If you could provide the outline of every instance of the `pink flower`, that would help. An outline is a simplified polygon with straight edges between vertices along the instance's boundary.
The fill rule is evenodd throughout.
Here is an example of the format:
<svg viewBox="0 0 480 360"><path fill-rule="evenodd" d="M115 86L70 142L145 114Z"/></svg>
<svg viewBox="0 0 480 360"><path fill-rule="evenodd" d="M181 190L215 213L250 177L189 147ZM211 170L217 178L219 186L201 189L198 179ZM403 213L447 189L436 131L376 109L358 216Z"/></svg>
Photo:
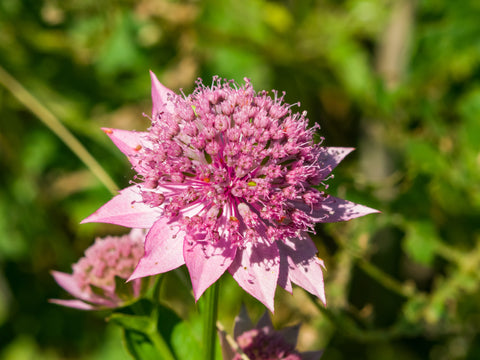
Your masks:
<svg viewBox="0 0 480 360"><path fill-rule="evenodd" d="M299 329L299 325L285 328L279 331L275 331L270 318L266 311L255 327L254 327L243 305L240 314L235 318L234 333L235 344L229 343L225 332L220 332L220 341L224 360L239 360L244 359L246 354L249 360L319 360L324 351L298 352L295 348L297 341Z"/></svg>
<svg viewBox="0 0 480 360"><path fill-rule="evenodd" d="M105 308L115 308L125 305L139 297L145 287L140 278L129 283L125 282L130 276L144 253L145 230L140 229L133 229L129 234L119 237L110 236L102 239L97 238L94 244L85 251L85 256L72 266L74 274L52 271L53 276L58 284L77 299L67 300L53 299L49 301L64 306L87 310L93 310Z"/></svg>
<svg viewBox="0 0 480 360"><path fill-rule="evenodd" d="M313 232L315 223L344 221L377 211L372 209L330 196L317 189L329 176L333 169L353 148L324 147L313 142L314 128L309 129L306 113L294 113L275 91L273 100L265 91L256 94L247 78L244 86L214 78L211 87L206 87L199 80L193 94L182 97L166 89L151 72L153 108L150 129L146 132L104 129L116 145L129 159L137 173L137 183L125 189L84 221L110 223L130 227L149 228L145 245L145 254L129 279L134 279L165 272L186 264L191 278L196 299L227 270L241 287L273 311L275 290L278 284L291 293L293 282L325 301L322 271L323 263L316 255L317 250L307 233Z"/></svg>

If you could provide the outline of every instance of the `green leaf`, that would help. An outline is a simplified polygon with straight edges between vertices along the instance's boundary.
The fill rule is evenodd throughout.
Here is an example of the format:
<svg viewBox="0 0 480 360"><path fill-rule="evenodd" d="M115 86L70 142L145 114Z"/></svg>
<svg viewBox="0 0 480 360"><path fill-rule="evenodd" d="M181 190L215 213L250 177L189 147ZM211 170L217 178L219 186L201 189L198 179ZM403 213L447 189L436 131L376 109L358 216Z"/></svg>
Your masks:
<svg viewBox="0 0 480 360"><path fill-rule="evenodd" d="M195 314L188 319L176 325L172 332L171 343L172 346L177 359L204 360L204 347L202 342L203 326L203 319L199 314ZM220 360L222 359L220 343L217 340L216 344L215 355L215 359Z"/></svg>
<svg viewBox="0 0 480 360"><path fill-rule="evenodd" d="M127 349L135 359L158 359L173 360L172 347L169 343L174 326L180 322L178 316L171 310L162 306L158 306L156 310L152 311L150 316L138 315L132 315L121 313L116 313L110 316L108 320L113 322L125 329L125 340Z"/></svg>
<svg viewBox="0 0 480 360"><path fill-rule="evenodd" d="M129 353L137 360L153 360L164 359L160 353L145 334L136 331L130 330L125 329L124 334L124 338L126 347Z"/></svg>
<svg viewBox="0 0 480 360"><path fill-rule="evenodd" d="M176 356L180 359L203 360L202 333L202 322L200 317L196 316L187 321L183 322L177 325L173 331L172 336L172 345Z"/></svg>
<svg viewBox="0 0 480 360"><path fill-rule="evenodd" d="M410 222L407 226L407 233L403 244L405 252L416 262L426 265L431 265L434 258L436 245L439 241L436 231L432 223L428 221L420 221L418 222Z"/></svg>
<svg viewBox="0 0 480 360"><path fill-rule="evenodd" d="M426 141L418 139L411 139L407 144L406 149L410 164L412 168L428 174L441 174L446 173L450 170L450 166L444 156L439 151L439 150Z"/></svg>
<svg viewBox="0 0 480 360"><path fill-rule="evenodd" d="M148 333L150 330L152 325L152 321L149 317L145 316L130 315L121 313L113 313L108 319L108 321L112 322L126 329L140 332L144 333Z"/></svg>
<svg viewBox="0 0 480 360"><path fill-rule="evenodd" d="M158 311L158 321L157 319L158 332L166 339L170 342L171 341L172 333L175 327L182 321L175 312L168 308L164 306L159 305L157 309Z"/></svg>

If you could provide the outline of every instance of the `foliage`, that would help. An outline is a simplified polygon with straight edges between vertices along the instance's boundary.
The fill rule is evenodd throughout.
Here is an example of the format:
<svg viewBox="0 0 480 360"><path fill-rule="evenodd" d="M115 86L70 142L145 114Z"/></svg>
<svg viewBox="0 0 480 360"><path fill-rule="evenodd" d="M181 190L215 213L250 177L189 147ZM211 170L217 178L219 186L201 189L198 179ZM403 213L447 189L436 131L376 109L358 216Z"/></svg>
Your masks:
<svg viewBox="0 0 480 360"><path fill-rule="evenodd" d="M285 90L287 103L301 102L311 122L319 122L327 146L355 146L358 150L335 171L336 177L328 181L331 193L381 210L383 214L345 223L318 227L315 240L327 265L327 306L326 310L297 288L293 296L277 291L274 324L281 326L303 320L304 327L298 342L302 350L325 348L323 359L474 359L480 357L479 337L480 193L480 80L479 5L474 2L388 0L278 0L216 0L70 1L3 0L0 4L0 65L73 133L121 188L131 179L131 168L99 128L106 127L143 130L149 123L141 114L150 112L148 68L154 71L171 90L192 86L196 77L251 78L256 88ZM69 272L69 265L78 259L94 237L126 232L114 226L78 223L112 195L61 139L34 114L38 107L32 101L19 102L17 92L0 72L0 158L2 169L0 180L0 358L11 359L34 358L47 359L116 359L129 356L118 351L121 334L98 316L58 308L46 300L63 296L48 272L53 269ZM162 290L165 306L175 308L181 318L190 317L195 322L188 280L183 269L165 276ZM242 299L258 317L263 310L227 276L222 284L218 319L230 329Z"/></svg>

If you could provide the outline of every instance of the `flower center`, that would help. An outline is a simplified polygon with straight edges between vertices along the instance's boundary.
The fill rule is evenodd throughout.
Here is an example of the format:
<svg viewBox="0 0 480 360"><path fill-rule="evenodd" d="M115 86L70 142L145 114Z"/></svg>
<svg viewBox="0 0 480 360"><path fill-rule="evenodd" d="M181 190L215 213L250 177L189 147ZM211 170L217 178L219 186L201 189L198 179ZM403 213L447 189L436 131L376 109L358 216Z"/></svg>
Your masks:
<svg viewBox="0 0 480 360"><path fill-rule="evenodd" d="M141 189L144 202L154 207L162 207L164 217L181 218L185 227L198 233L192 237L199 241L207 240L215 241L227 232L231 240L240 242L253 241L259 237L274 241L286 236L295 236L300 231L311 230L314 224L305 213L295 209L295 202L299 201L312 206L320 201L320 192L311 189L311 184L318 185L320 181L318 159L320 148L313 143L313 129L307 129L308 121L303 113L292 114L288 104L282 104L283 97L272 99L264 92L256 95L248 81L244 87L237 89L235 84L218 81L209 89L200 84L188 98L171 97L167 100L174 104L174 111L155 114L149 132L150 146L142 150L139 174L143 181Z"/></svg>

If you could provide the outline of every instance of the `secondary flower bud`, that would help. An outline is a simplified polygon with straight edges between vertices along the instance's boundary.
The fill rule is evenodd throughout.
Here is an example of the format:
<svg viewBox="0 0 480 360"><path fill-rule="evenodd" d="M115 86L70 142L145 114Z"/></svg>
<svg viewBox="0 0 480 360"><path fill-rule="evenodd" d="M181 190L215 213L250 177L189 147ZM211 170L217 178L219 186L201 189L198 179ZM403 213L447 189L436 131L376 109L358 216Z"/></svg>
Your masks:
<svg viewBox="0 0 480 360"><path fill-rule="evenodd" d="M266 311L255 327L253 325L244 306L243 305L240 314L235 318L234 333L234 343L228 341L228 335L223 331L219 332L223 358L225 360L242 360L247 356L249 360L319 360L323 351L300 352L295 349L299 330L299 325L284 328L278 331L274 330L270 317Z"/></svg>
<svg viewBox="0 0 480 360"><path fill-rule="evenodd" d="M87 310L120 307L139 297L148 279L139 279L126 283L126 280L130 277L144 252L145 230L134 229L128 234L120 237L110 236L103 238L97 238L94 244L87 249L84 256L76 263L72 265L73 273L69 274L52 270L53 276L59 285L72 295L77 300L67 300L53 299L49 301L57 304Z"/></svg>

